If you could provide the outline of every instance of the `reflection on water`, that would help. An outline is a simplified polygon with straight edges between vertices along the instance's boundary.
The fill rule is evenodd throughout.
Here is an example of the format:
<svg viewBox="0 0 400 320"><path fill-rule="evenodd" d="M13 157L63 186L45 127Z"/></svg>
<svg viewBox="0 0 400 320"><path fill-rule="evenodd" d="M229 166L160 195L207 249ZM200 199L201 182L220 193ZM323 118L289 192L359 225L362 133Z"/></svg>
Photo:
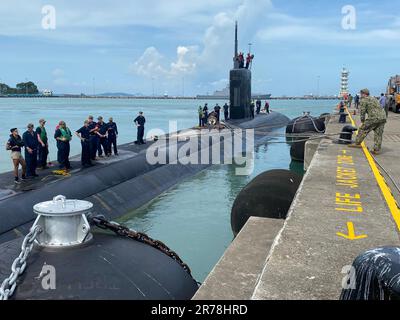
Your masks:
<svg viewBox="0 0 400 320"><path fill-rule="evenodd" d="M184 262L188 263L196 280L203 281L222 255L233 239L230 223L230 214L232 205L238 193L256 176L266 171L274 169L290 169L299 174L303 174L303 164L290 161L290 147L283 136L285 129L277 130L283 137L276 137L262 145L255 147L254 156L254 170L249 176L237 176L235 165L224 165L214 166L183 182L171 189L141 208L134 211L122 219L123 223L136 230L146 232L152 237L163 241L181 256ZM294 118L309 110L300 104L308 102L286 101L287 106L284 112L288 117ZM314 109L313 115L317 116L322 113L332 110L333 102L311 101L310 104Z"/></svg>
<svg viewBox="0 0 400 320"><path fill-rule="evenodd" d="M189 264L195 277L199 281L203 281L211 269L219 259L232 240L233 236L230 225L230 210L237 195L246 184L259 174L265 171L278 168L288 169L290 164L289 147L285 144L272 144L256 147L254 155L254 172L248 176L239 176L235 174L236 165L225 165L215 166L202 172L190 179L173 188L143 207L134 211L124 218L122 222L136 230L146 232L152 237L163 241L181 256L183 260ZM283 138L273 140L285 142Z"/></svg>
<svg viewBox="0 0 400 320"><path fill-rule="evenodd" d="M292 163L289 154L290 149L283 137L274 138L272 142L282 142L261 145L255 148L254 157L254 170L249 176L237 176L235 165L221 165L210 168L171 189L141 208L132 212L121 220L134 229L145 232L151 236L164 242L180 255L183 260L189 264L195 278L202 282L234 238L230 226L230 213L233 202L241 189L260 173L273 169L290 169L302 173L302 164ZM50 137L59 120L66 120L72 130L78 129L89 114L106 117L113 116L119 126L119 143L132 142L135 136L133 120L139 110L143 110L147 119L147 130L158 128L168 131L168 120L177 120L180 130L197 124L197 108L206 101L166 100L129 100L107 99L0 99L0 126L2 130L0 137L0 145L4 146L7 139L9 127L18 127L22 132L28 122L37 123L38 119L43 117L47 119L48 131ZM334 101L271 101L271 110L282 112L291 118L301 115L303 111L311 111L314 116L333 110ZM12 170L8 153L3 149L3 155L0 159L0 171ZM80 142L74 139L71 146L71 154L80 153ZM54 160L56 151L54 139L50 138L50 157ZM207 101L211 107L214 101ZM283 134L284 130L278 131Z"/></svg>

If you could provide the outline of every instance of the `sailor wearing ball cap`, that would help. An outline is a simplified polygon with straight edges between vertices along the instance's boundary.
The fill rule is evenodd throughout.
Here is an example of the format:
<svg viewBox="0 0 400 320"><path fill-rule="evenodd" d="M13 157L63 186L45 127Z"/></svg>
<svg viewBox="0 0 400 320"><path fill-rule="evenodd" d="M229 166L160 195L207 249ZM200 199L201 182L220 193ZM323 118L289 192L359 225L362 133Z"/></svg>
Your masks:
<svg viewBox="0 0 400 320"><path fill-rule="evenodd" d="M386 122L386 114L384 109L380 105L377 99L370 96L370 91L367 89L362 89L360 92L361 96L360 111L360 116L362 124L359 129L355 144L349 145L349 147L357 148L361 148L362 143L370 132L374 130L374 148L371 152L376 155L380 154L381 150L384 129Z"/></svg>

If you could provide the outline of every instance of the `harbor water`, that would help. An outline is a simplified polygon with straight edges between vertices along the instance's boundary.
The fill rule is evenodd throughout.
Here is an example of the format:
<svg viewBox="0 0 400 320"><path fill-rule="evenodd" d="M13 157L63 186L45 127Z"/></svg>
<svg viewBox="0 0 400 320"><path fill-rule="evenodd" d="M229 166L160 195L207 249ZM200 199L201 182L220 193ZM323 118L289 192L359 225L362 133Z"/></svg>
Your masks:
<svg viewBox="0 0 400 320"><path fill-rule="evenodd" d="M302 174L302 164L292 163L289 154L290 147L285 143L283 128L276 131L267 144L256 147L254 153L254 168L249 176L236 176L234 165L216 165L183 182L164 193L146 205L124 216L120 221L138 231L146 232L150 236L164 242L176 252L189 265L196 280L203 281L222 255L233 239L230 223L230 213L232 204L240 190L257 175L270 169L292 169ZM169 121L176 121L179 130L197 125L197 108L207 102L211 108L216 103L223 105L224 101L178 100L84 99L45 98L41 99L17 98L0 99L0 142L4 149L0 154L0 172L12 170L10 157L4 146L8 138L10 128L17 127L22 135L28 123L32 122L36 126L40 118L47 119L47 132L51 137L59 120L64 120L72 131L79 129L88 115L103 116L105 122L111 115L118 126L119 133L118 144L130 142L136 140L136 129L133 124L133 120L139 111L143 111L147 120L146 130L160 129L168 133L170 126ZM332 111L335 101L329 100L272 100L271 110L283 113L290 118L296 117L306 111L315 116ZM80 144L76 137L71 144L71 155L79 154ZM56 159L55 140L50 137L50 159Z"/></svg>

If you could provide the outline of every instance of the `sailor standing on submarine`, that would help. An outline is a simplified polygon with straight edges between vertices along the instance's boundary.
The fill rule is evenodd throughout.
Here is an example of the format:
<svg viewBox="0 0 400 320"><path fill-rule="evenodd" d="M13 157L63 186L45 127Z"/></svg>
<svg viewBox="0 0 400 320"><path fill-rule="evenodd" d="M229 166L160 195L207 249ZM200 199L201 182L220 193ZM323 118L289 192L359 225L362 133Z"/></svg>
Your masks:
<svg viewBox="0 0 400 320"><path fill-rule="evenodd" d="M45 128L46 120L40 118L39 123L39 127L37 127L36 132L39 144L38 147L38 166L42 169L47 169L47 158L49 153L48 146L48 140L47 133Z"/></svg>
<svg viewBox="0 0 400 320"><path fill-rule="evenodd" d="M118 155L117 143L118 131L117 124L114 122L112 117L110 117L107 125L108 145L108 154L111 155L112 151L112 149L113 147L114 155Z"/></svg>
<svg viewBox="0 0 400 320"><path fill-rule="evenodd" d="M89 122L90 121L86 120L84 122L84 126L75 132L78 137L81 141L82 152L81 155L81 163L83 167L88 167L93 166L90 155L90 135Z"/></svg>
<svg viewBox="0 0 400 320"><path fill-rule="evenodd" d="M106 156L109 156L108 149L108 139L107 132L108 128L107 124L103 121L103 117L99 115L97 124L98 130L97 134L98 136L98 155L99 157L103 157L103 151Z"/></svg>
<svg viewBox="0 0 400 320"><path fill-rule="evenodd" d="M144 125L146 121L142 111L140 111L138 116L137 117L134 121L134 122L137 127L137 144L145 144L144 139L143 141L144 133Z"/></svg>
<svg viewBox="0 0 400 320"><path fill-rule="evenodd" d="M37 135L35 131L34 130L34 126L31 122L27 127L28 130L23 134L23 140L25 148L25 156L27 172L26 173L27 177L39 177L36 173L38 152L38 148L39 144Z"/></svg>
<svg viewBox="0 0 400 320"><path fill-rule="evenodd" d="M55 132L54 138L57 140L57 147L58 151L57 156L57 161L59 162L59 166L61 170L67 170L71 169L71 166L69 161L70 147L70 142L72 138L72 135L70 130L66 125L65 121L61 121L60 120L58 129Z"/></svg>
<svg viewBox="0 0 400 320"><path fill-rule="evenodd" d="M90 115L88 117L88 126L90 133L89 146L90 144L90 157L92 161L96 160L96 156L98 147L98 137L97 133L98 129L97 124L98 123L94 122L93 117L94 116Z"/></svg>

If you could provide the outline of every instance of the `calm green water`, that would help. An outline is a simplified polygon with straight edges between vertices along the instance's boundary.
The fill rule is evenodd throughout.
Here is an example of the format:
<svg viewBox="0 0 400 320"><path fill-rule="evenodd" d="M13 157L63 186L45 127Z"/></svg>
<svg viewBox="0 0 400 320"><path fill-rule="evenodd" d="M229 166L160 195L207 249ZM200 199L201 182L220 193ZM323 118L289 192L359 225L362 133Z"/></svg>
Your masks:
<svg viewBox="0 0 400 320"><path fill-rule="evenodd" d="M222 165L211 167L192 178L179 184L143 207L131 213L121 220L131 228L148 233L151 237L161 240L177 252L190 267L195 278L199 281L203 281L234 238L230 226L230 212L233 201L242 188L260 173L272 169L286 169L301 170L301 166L291 163L288 144L275 142L285 142L284 137L278 137L267 144L256 148L254 154L254 172L249 176L235 176L235 166ZM132 122L139 110L144 111L147 119L146 130L158 128L168 132L170 119L178 122L178 130L197 125L197 105L204 105L205 101L161 100L76 99L0 99L0 143L4 146L7 139L9 127L18 127L22 133L29 122L37 124L38 120L43 117L47 120L48 134L52 133L59 120L65 120L72 131L80 128L85 118L90 114L95 116L102 115L105 119L112 115L120 128L119 143L135 141L136 130ZM291 118L301 115L303 111L309 111L315 116L331 111L336 101L300 101L271 101L271 109L283 113ZM0 153L0 172L12 170L8 152L4 148ZM72 154L78 154L80 150L80 142L76 139L71 144ZM50 139L50 155L53 160L56 156L55 141ZM211 107L216 101L207 101ZM278 132L284 133L283 129ZM222 105L222 101L217 102Z"/></svg>

